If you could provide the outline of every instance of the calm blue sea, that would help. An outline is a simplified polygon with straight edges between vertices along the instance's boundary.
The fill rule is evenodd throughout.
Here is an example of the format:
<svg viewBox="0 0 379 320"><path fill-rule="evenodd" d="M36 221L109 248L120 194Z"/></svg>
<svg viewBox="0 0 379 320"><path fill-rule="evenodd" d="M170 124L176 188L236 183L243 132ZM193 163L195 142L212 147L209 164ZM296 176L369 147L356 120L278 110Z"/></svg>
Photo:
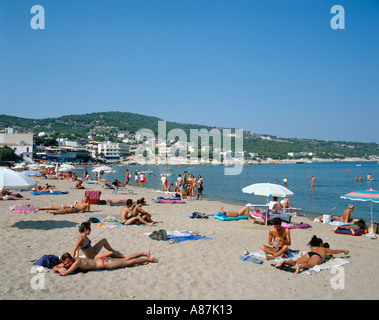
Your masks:
<svg viewBox="0 0 379 320"><path fill-rule="evenodd" d="M243 205L247 203L266 203L267 199L261 199L257 196L242 193L241 189L249 184L267 182L274 183L275 179L281 184L283 178L288 177L288 187L295 195L289 198L292 206L302 209L302 214L311 215L331 214L341 216L344 209L351 203L356 206L356 210L353 214L353 217L371 220L371 207L369 202L352 201L341 199L340 196L353 191L374 188L376 191L379 187L379 166L376 162L363 162L361 166L357 166L358 162L338 162L318 163L245 165L241 174L237 175L224 175L224 166L114 166L116 173L103 175L111 182L117 179L124 183L126 168L132 173L132 180L134 184L134 171L143 171L152 170L153 174L147 175L147 182L145 186L151 188L161 189L160 178L162 173L172 173L168 178L168 183L175 183L177 176L185 171L195 176L202 175L204 183L204 189L203 193L204 197L222 200ZM377 180L370 182L366 181L356 182L355 177L361 175L364 179L369 172ZM373 203L374 221L379 220L379 205ZM310 182L312 174L316 179L315 187L311 189ZM84 169L75 171L81 176ZM91 172L92 167L88 167L86 171Z"/></svg>

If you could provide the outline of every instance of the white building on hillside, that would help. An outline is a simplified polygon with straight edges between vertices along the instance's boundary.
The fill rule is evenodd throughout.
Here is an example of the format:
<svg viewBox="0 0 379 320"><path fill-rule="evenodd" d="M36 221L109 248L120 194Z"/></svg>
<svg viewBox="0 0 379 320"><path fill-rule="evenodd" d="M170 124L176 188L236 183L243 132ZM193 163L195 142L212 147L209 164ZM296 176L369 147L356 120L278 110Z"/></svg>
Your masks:
<svg viewBox="0 0 379 320"><path fill-rule="evenodd" d="M115 143L108 141L107 141L103 143L98 143L98 154L102 154L102 157L107 159L121 159L125 157L130 155L129 146L129 145L122 143Z"/></svg>
<svg viewBox="0 0 379 320"><path fill-rule="evenodd" d="M34 133L23 133L19 134L15 129L11 128L6 128L4 133L0 133L0 147L8 146L14 150L16 154L25 158L32 158L35 146Z"/></svg>

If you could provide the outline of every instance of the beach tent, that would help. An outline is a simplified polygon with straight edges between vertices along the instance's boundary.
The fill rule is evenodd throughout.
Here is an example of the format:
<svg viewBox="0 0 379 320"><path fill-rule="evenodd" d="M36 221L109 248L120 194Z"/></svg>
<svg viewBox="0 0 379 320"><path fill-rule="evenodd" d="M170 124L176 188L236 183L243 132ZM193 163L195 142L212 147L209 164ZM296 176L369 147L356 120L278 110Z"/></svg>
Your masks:
<svg viewBox="0 0 379 320"><path fill-rule="evenodd" d="M6 190L18 189L25 190L29 189L37 184L36 183L36 182L25 174L19 173L15 171L10 169L0 168L0 189L3 188Z"/></svg>
<svg viewBox="0 0 379 320"><path fill-rule="evenodd" d="M277 184L267 183L256 183L243 188L242 192L250 194L252 194L260 196L266 196L267 198L267 204L268 202L268 198L269 196L278 197L282 197L293 196L294 194L292 191L285 187ZM267 224L267 216L269 215L266 215L266 226Z"/></svg>
<svg viewBox="0 0 379 320"><path fill-rule="evenodd" d="M379 191L377 190L369 189L371 190L366 190L354 191L344 195L340 198L356 201L370 201L371 203L371 232L366 236L376 240L376 236L373 232L373 211L372 206L373 202L379 203Z"/></svg>

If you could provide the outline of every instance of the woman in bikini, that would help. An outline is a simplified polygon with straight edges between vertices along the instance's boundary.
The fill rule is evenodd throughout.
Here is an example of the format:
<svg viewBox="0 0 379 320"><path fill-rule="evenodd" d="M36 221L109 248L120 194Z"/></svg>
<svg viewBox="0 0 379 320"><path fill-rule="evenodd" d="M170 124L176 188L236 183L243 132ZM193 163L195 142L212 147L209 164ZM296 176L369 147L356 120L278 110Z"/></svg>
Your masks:
<svg viewBox="0 0 379 320"><path fill-rule="evenodd" d="M324 262L326 258L326 256L330 256L334 254L343 253L348 254L350 250L334 250L324 247L323 240L314 235L311 240L308 244L311 248L311 251L308 252L295 261L291 260L281 261L274 266L276 267L280 267L285 264L292 266L296 266L295 274L299 273L301 269L309 269Z"/></svg>
<svg viewBox="0 0 379 320"><path fill-rule="evenodd" d="M102 239L93 246L91 244L91 240L89 240L88 236L91 232L91 222L87 221L80 224L79 229L80 234L76 243L72 251L72 257L79 257L79 249L83 250L82 251L88 259L110 258L125 258L120 253L116 251L111 247L106 239ZM102 253L100 252L103 247L109 251Z"/></svg>

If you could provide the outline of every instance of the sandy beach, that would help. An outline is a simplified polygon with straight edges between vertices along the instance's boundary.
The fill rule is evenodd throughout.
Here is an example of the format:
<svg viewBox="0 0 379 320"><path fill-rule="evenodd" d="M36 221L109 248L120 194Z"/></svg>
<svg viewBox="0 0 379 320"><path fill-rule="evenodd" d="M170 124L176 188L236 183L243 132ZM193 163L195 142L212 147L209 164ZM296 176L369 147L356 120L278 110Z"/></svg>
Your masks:
<svg viewBox="0 0 379 320"><path fill-rule="evenodd" d="M291 230L292 250L308 250L307 244L313 235L320 237L334 249L346 249L350 251L348 255L335 255L352 262L333 274L330 270L323 270L315 274L295 274L274 268L271 261L265 261L261 264L239 260L245 249L251 252L258 251L261 244L267 244L269 227L246 220L234 221L220 221L216 219L190 219L186 217L196 210L210 214L216 214L222 205L228 210L239 210L240 206L207 199L201 201L187 200L185 204L165 204L153 203L151 199L162 195L147 188L131 187L135 192L134 198L146 197L147 205L143 208L152 214L153 220L158 222L157 226L131 226L111 228L104 228L94 225L89 238L95 243L105 237L112 247L124 254L129 254L149 250L161 262L122 269L79 273L63 277L50 270L45 273L34 273L33 262L44 255L52 254L59 256L65 252L71 252L79 234L78 225L84 221L82 214L51 215L41 211L34 213L13 213L8 206L18 203L29 203L39 206L73 204L75 200L83 199L86 190L102 190L101 199L127 199L129 195L120 191L117 195L99 185L84 184L85 190L74 189L75 182L37 178L40 186L47 182L54 185L57 190L68 191L66 195L31 195L25 191L20 193L30 200L10 201L0 201L2 217L0 224L3 247L0 263L1 299L42 299L89 299L186 300L201 299L223 300L278 299L378 299L379 289L377 285L379 265L378 248L379 240L372 240L364 236L351 236L335 234L332 226L311 221L304 217L293 217L292 222L308 222L312 228ZM152 240L145 233L160 229L168 231L183 230L191 231L212 239L174 243ZM111 215L118 219L121 206L91 205L91 213ZM31 284L35 276L41 276L43 288L34 288ZM342 288L332 288L337 275L343 283Z"/></svg>

